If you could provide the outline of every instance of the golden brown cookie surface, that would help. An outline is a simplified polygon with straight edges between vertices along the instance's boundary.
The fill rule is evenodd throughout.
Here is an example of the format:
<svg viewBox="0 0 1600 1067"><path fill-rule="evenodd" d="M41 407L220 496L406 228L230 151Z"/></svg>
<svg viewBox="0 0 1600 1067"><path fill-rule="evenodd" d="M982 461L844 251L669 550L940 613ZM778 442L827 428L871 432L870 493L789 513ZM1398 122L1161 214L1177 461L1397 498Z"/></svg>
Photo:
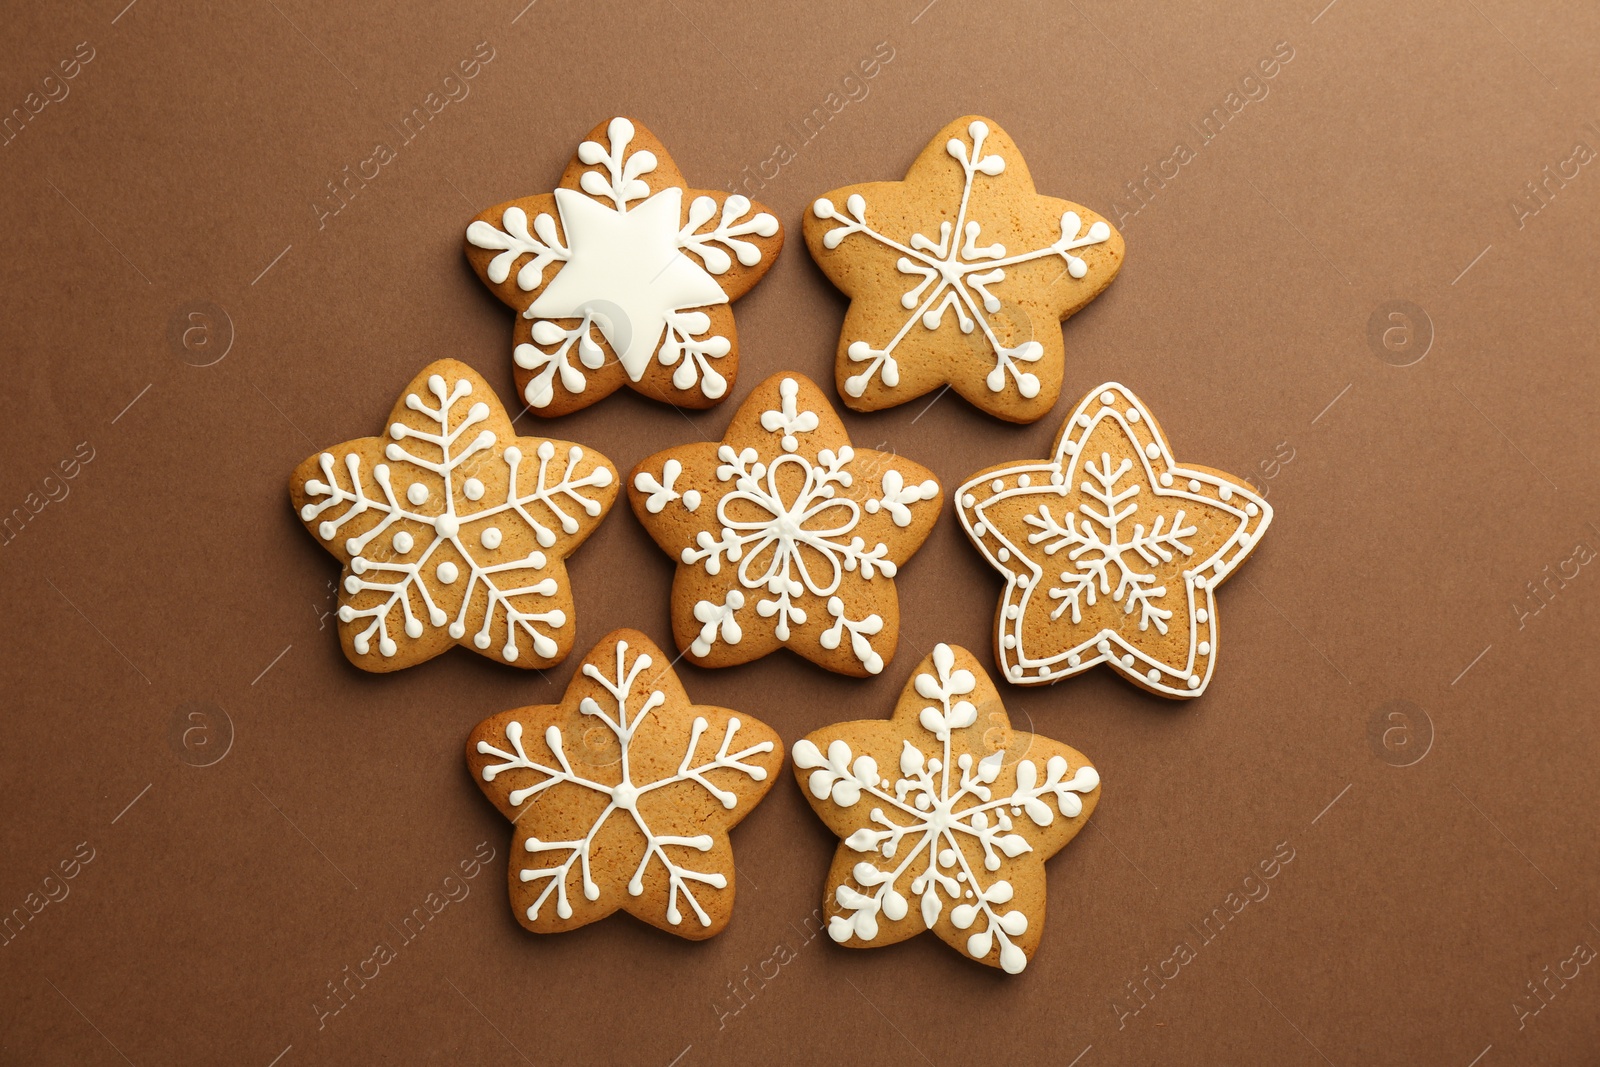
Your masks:
<svg viewBox="0 0 1600 1067"><path fill-rule="evenodd" d="M1045 918L1045 861L1077 835L1099 801L1099 775L1080 752L1051 739L1013 729L991 681L967 650L940 644L915 670L889 719L839 723L814 732L793 745L795 773L814 810L840 839L823 900L833 941L857 948L893 944L928 929L968 957L1014 974L1022 971L1040 944Z"/></svg>
<svg viewBox="0 0 1600 1067"><path fill-rule="evenodd" d="M759 282L782 248L782 230L774 214L740 194L690 189L662 143L640 125L620 116L592 130L565 171L555 192L516 199L482 212L466 229L465 250L475 271L496 296L519 313L514 332L515 375L522 398L537 415L560 415L588 406L626 384L645 395L680 406L703 409L721 400L735 376L738 356L731 303Z"/></svg>
<svg viewBox="0 0 1600 1067"><path fill-rule="evenodd" d="M897 646L899 612L894 576L925 540L942 506L942 491L930 471L895 454L851 447L848 433L819 388L801 375L785 372L759 385L739 408L722 440L670 448L639 463L628 482L635 514L664 551L678 561L672 596L673 628L678 647L694 664L716 667L746 663L784 645L827 669L859 676L879 673Z"/></svg>
<svg viewBox="0 0 1600 1067"><path fill-rule="evenodd" d="M1063 376L1063 343L1059 323L1085 306L1115 278L1125 252L1122 238L1101 216L1078 204L1038 194L1020 152L1007 134L991 121L970 115L947 124L918 156L903 181L866 183L836 189L815 200L802 225L807 246L823 272L851 299L836 355L836 379L841 397L852 410L872 411L904 403L946 383L978 408L1012 422L1032 422L1048 412L1058 398Z"/></svg>
<svg viewBox="0 0 1600 1067"><path fill-rule="evenodd" d="M780 737L762 722L727 709L692 705L663 651L637 631L619 630L605 636L587 656L558 705L517 708L491 717L472 730L466 756L475 782L514 826L508 882L512 907L523 926L540 934L571 930L622 909L666 931L694 940L712 937L726 926L733 908L735 867L728 832L765 796L783 759Z"/></svg>
<svg viewBox="0 0 1600 1067"><path fill-rule="evenodd" d="M1244 480L1206 467L1177 465L1159 424L1143 403L1124 386L1109 382L1089 392L1066 421L1050 458L997 466L973 475L956 491L957 508L968 537L1007 581L996 615L996 658L1006 679L1021 686L1050 683L1107 663L1137 685L1168 698L1189 698L1203 693L1214 669L1218 641L1215 590L1255 548L1272 518L1272 509Z"/></svg>
<svg viewBox="0 0 1600 1067"><path fill-rule="evenodd" d="M486 381L467 365L447 358L426 366L404 389L380 435L352 440L307 458L290 477L290 499L307 530L344 565L338 607L340 641L350 662L370 672L388 672L421 663L458 643L513 666L550 667L569 654L575 631L572 595L564 561L599 524L617 495L617 472L606 456L567 441L517 436L505 411Z"/></svg>

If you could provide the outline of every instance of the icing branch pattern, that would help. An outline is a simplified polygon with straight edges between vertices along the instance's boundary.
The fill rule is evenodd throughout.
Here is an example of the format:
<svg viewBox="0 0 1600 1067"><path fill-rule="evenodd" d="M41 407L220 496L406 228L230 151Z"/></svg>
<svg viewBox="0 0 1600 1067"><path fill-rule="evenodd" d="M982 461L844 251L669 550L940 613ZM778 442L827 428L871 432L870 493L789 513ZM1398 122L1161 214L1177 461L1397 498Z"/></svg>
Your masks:
<svg viewBox="0 0 1600 1067"><path fill-rule="evenodd" d="M919 744L902 738L898 752L860 752L837 736L824 746L812 739L829 734L826 729L794 744L793 759L812 798L847 812L854 831L844 834L842 850L858 855L849 879L837 885L828 931L836 942L874 942L883 922L920 921L921 929L935 929L945 915L971 957L984 961L994 953L999 966L1013 975L1024 969L1028 957L1018 939L1030 931L1031 917L1012 904L1016 887L999 873L1003 863L1034 852L1029 827L1050 827L1058 814L1071 821L1084 813L1082 796L1098 788L1100 776L1085 760L1075 765L1062 753L1016 760L1003 788L998 783L1007 765L1007 750L1001 748L977 758L961 735L978 722L975 672L957 665L955 651L941 643L914 677Z"/></svg>
<svg viewBox="0 0 1600 1067"><path fill-rule="evenodd" d="M548 725L542 736L551 758L529 756L523 723L514 718L504 723L504 746L480 739L475 751L494 760L481 767L481 778L488 783L506 771L528 771L540 777L508 793L508 805L517 810L557 786L568 785L603 795L606 804L583 836L569 840L542 840L529 833L523 846L531 859L516 875L522 883L543 883L525 915L536 921L548 903L557 917L566 921L575 915L570 892L575 889L588 901L598 901L602 890L592 871L596 839L611 818L632 822L638 833L641 854L625 889L633 897L642 896L651 864L658 864L669 882L664 918L674 928L686 921L685 906L701 927L711 927L713 918L696 894L699 886L721 890L730 884L722 872L701 870L692 864L692 853L708 853L715 843L711 833L661 833L642 809L640 800L661 789L688 784L705 792L726 811L739 807L739 795L725 787L731 774L761 783L769 771L752 758L776 750L771 740L745 745L737 739L743 724L737 716L728 718L715 754L706 759L695 756L710 723L702 714L691 719L676 772L654 780L637 780L632 751L637 732L668 699L662 689L639 685L640 678L655 662L648 652L634 652L630 663L628 641L615 642L615 672L608 675L591 661L583 664L582 675L600 685L606 701L584 696L578 712L609 732L621 747L615 782L601 781L578 771L566 750L571 739L556 725Z"/></svg>
<svg viewBox="0 0 1600 1067"><path fill-rule="evenodd" d="M487 281L501 287L515 273L515 290L537 296L515 300L531 323L530 340L515 347L515 365L531 373L523 389L524 400L536 411L551 407L558 385L569 394L584 394L591 374L606 366L608 344L631 381L638 384L653 362L672 369L672 387L714 401L725 395L729 380L716 366L732 349L732 339L715 331L711 316L701 309L730 302L730 293L719 283L734 267L753 268L763 263L763 247L749 238L772 238L780 232L778 220L741 195L695 197L684 207L685 188L663 178L653 194L647 176L654 176L663 162L647 149L629 149L638 133L630 120L618 116L606 125L605 144L585 139L578 148L579 189L558 188L552 196L554 211L538 210L531 223L521 203L506 204L497 224L479 218L467 226L466 239L471 247L497 252L482 268ZM557 267L546 285L546 270Z"/></svg>
<svg viewBox="0 0 1600 1067"><path fill-rule="evenodd" d="M1070 608L1072 623L1081 623L1083 604L1094 605L1097 593L1124 604L1125 614L1139 610L1138 629L1145 630L1153 623L1160 634L1166 634L1173 611L1157 606L1168 591L1153 572L1128 560L1132 552L1147 566L1173 561L1176 554L1191 556L1194 550L1187 542L1198 530L1193 526L1184 526L1185 511L1180 507L1167 526L1167 516L1157 514L1148 526L1134 522L1132 538L1123 542L1123 523L1137 515L1140 486L1137 481L1119 492L1115 487L1133 467L1133 461L1124 457L1113 471L1110 454L1102 453L1098 468L1092 459L1083 468L1090 477L1080 487L1088 499L1077 506L1083 523L1070 510L1064 513L1064 525L1050 512L1048 504L1041 504L1037 515L1025 515L1025 522L1036 528L1027 538L1051 556L1063 550L1076 569L1059 575L1064 586L1047 590L1050 597L1062 601L1050 614L1054 619ZM1111 582L1113 568L1117 576L1114 589Z"/></svg>
<svg viewBox="0 0 1600 1067"><path fill-rule="evenodd" d="M505 662L516 663L529 647L538 661L558 658L557 632L568 625L567 613L552 602L566 597L560 561L576 542L572 538L604 513L614 495L614 472L603 457L545 439L502 439L487 423L504 423L504 415L483 382L463 374L430 373L425 392L407 392L403 407L421 416L425 429L394 418L380 461L365 469L360 448L316 457L317 476L304 479L300 517L324 542L341 547L350 556L338 619L356 628L351 643L357 656L396 657L401 636L414 641L441 627L456 641L468 639L469 620L481 609L481 624L469 635L474 648L489 651L496 618L504 622L504 640L496 651ZM531 533L534 546L517 558L498 551L511 533ZM502 484L503 471L504 497L490 499L490 487ZM460 603L448 611L443 589Z"/></svg>
<svg viewBox="0 0 1600 1067"><path fill-rule="evenodd" d="M1040 378L1026 367L1044 357L1044 347L1035 339L1008 346L996 334L988 319L1001 311L1005 303L995 290L1006 281L1008 268L1039 259L1059 256L1068 275L1079 280L1087 274L1087 263L1072 252L1110 239L1110 226L1099 220L1085 229L1077 213L1069 210L1060 217L1060 236L1047 246L1013 253L998 241L983 243L983 224L971 209L975 182L1002 174L1007 162L1000 154L983 152L991 128L979 119L967 125L967 141L953 136L944 148L963 170L963 185L954 220L941 220L936 238L914 231L905 243L886 234L867 219L870 205L860 193L849 194L842 210L826 196L813 202L812 211L817 218L838 223L824 234L822 244L834 250L850 235L860 234L900 254L895 267L910 279L899 303L908 314L894 335L880 348L861 338L850 342L846 350L849 361L866 366L843 381L845 392L860 398L875 375L889 388L899 385L900 369L894 351L917 326L931 333L951 322L965 335L981 329L996 362L984 381L990 393L1002 393L1011 379L1024 399L1039 396Z"/></svg>

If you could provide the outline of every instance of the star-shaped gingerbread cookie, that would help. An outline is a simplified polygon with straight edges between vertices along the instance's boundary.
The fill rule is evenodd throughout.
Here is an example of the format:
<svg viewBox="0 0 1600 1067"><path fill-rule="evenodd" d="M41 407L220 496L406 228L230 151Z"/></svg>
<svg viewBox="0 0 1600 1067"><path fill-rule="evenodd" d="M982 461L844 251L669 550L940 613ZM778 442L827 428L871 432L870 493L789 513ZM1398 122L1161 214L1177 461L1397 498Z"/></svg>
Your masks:
<svg viewBox="0 0 1600 1067"><path fill-rule="evenodd" d="M350 662L368 671L387 672L418 664L457 644L518 667L548 668L569 654L575 632L573 599L564 561L592 532L610 508L617 491L617 472L605 456L570 442L516 435L506 412L485 380L466 364L447 359L428 365L402 392L381 436L354 439L305 459L290 477L290 498L305 528L344 565L338 611L340 641Z"/></svg>
<svg viewBox="0 0 1600 1067"><path fill-rule="evenodd" d="M927 469L894 454L852 447L847 432L820 389L802 375L785 373L759 384L740 407L722 441L676 446L642 461L629 479L630 498L638 518L662 549L679 562L672 592L673 630L679 649L696 665L716 667L746 663L785 645L826 669L858 676L877 674L896 651L899 607L893 577L926 539L943 503L940 486Z"/></svg>
<svg viewBox="0 0 1600 1067"><path fill-rule="evenodd" d="M1088 393L1063 427L1050 459L992 467L969 478L955 494L963 527L987 560L1007 578L996 616L996 655L1005 679L1020 685L1048 684L1106 662L1139 686L1166 697L1187 698L1202 694L1214 671L1218 642L1215 591L1260 542L1273 511L1246 482L1218 470L1176 464L1162 430L1144 404L1124 386L1109 382Z"/></svg>
<svg viewBox="0 0 1600 1067"><path fill-rule="evenodd" d="M980 409L1012 422L1032 422L1048 412L1058 398L1063 376L1062 322L1095 298L1116 276L1124 254L1123 240L1104 218L1080 205L1038 194L1020 152L1008 135L990 120L969 116L947 124L918 156L903 181L866 183L837 189L814 201L802 227L808 248L823 272L851 299L836 354L836 380L845 405L862 412L899 405L946 384Z"/></svg>
<svg viewBox="0 0 1600 1067"><path fill-rule="evenodd" d="M664 147L642 126L620 116L591 130L553 193L519 198L481 213L466 229L466 257L495 295L519 313L513 337L516 381L526 403L537 415L561 415L592 404L625 384L652 398L683 407L706 408L721 400L735 377L738 355L731 302L747 292L767 272L782 246L782 230L774 214L740 194L690 189Z"/></svg>
<svg viewBox="0 0 1600 1067"><path fill-rule="evenodd" d="M941 644L916 669L889 719L839 723L813 732L792 747L796 774L815 812L841 840L830 870L824 902L831 939L856 948L894 944L929 929L966 956L1013 974L1022 971L1040 944L1045 920L1045 861L1079 833L1101 795L1099 774L1081 753L1049 738L1013 729L994 686L971 652Z"/></svg>
<svg viewBox="0 0 1600 1067"><path fill-rule="evenodd" d="M472 778L514 827L508 881L512 906L521 925L539 934L571 930L622 909L662 929L695 940L711 937L727 926L733 908L735 871L729 832L765 796L783 759L779 735L758 720L722 708L692 705L666 656L645 635L626 629L607 634L587 656L558 705L516 708L491 717L474 728L466 749Z"/></svg>

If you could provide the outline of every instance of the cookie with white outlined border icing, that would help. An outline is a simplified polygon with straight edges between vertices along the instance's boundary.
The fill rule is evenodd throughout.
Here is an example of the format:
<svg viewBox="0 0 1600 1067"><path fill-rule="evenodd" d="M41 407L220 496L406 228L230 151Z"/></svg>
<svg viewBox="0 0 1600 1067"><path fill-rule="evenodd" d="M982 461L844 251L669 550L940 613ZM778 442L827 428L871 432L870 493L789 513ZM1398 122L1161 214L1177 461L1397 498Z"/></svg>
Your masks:
<svg viewBox="0 0 1600 1067"><path fill-rule="evenodd" d="M1018 685L1048 684L1106 663L1139 686L1171 699L1200 696L1212 676L1218 649L1216 590L1257 546L1272 517L1272 508L1243 480L1213 468L1176 464L1162 430L1146 406L1123 385L1108 383L1090 391L1064 425L1049 459L995 466L970 477L956 492L958 512L969 538L1007 581L996 615L996 656L1004 678Z"/></svg>
<svg viewBox="0 0 1600 1067"><path fill-rule="evenodd" d="M875 182L838 188L813 201L802 226L807 246L826 276L851 299L836 354L836 382L845 405L862 412L900 405L945 384L987 413L1012 422L1032 422L1048 412L1058 397L1063 378L1062 321L1081 310L1114 280L1125 252L1122 238L1105 219L1079 204L1038 194L1016 143L992 121L972 116L952 121L929 142L901 181Z"/></svg>
<svg viewBox="0 0 1600 1067"><path fill-rule="evenodd" d="M673 629L678 648L697 666L718 667L746 663L784 645L827 669L860 677L879 673L897 646L899 609L894 577L925 540L940 512L943 491L929 470L892 453L856 448L820 388L799 374L782 373L757 386L739 408L722 440L673 447L640 462L629 479L629 495L637 517L662 549L678 561L672 594Z"/></svg>
<svg viewBox="0 0 1600 1067"><path fill-rule="evenodd" d="M290 477L290 498L305 528L344 565L338 611L340 641L350 662L367 671L387 672L418 664L458 644L505 663L527 668L548 668L568 655L575 635L574 604L564 560L593 532L616 498L617 472L606 456L570 442L516 435L506 412L485 380L464 363L447 359L428 365L407 386L392 409L383 435L349 441L306 458Z"/></svg>
<svg viewBox="0 0 1600 1067"><path fill-rule="evenodd" d="M772 729L750 716L716 707L692 705L667 656L644 635L626 628L607 635L585 657L559 704L518 708L489 717L472 730L466 753L471 775L498 810L514 823L508 881L513 912L524 927L539 934L571 930L622 909L664 930L694 940L711 937L727 926L735 900L735 866L728 832L763 799L783 761L782 741Z"/></svg>
<svg viewBox="0 0 1600 1067"><path fill-rule="evenodd" d="M795 772L811 806L839 840L823 897L830 935L839 944L863 948L894 944L928 929L968 957L1013 974L1022 971L1039 946L1044 927L1046 894L1044 862L1080 832L1100 798L1100 775L1082 754L1062 743L1013 728L992 682L970 651L941 644L912 673L889 719L839 723L815 731L792 747Z"/></svg>
<svg viewBox="0 0 1600 1067"><path fill-rule="evenodd" d="M682 407L706 408L723 399L737 372L738 348L731 303L759 282L782 248L782 229L774 214L740 194L689 188L664 146L641 125L621 116L596 126L581 144L553 193L522 197L482 212L466 229L464 250L474 270L497 297L519 313L513 336L515 373L520 396L536 414L555 416L585 407L626 385L647 396Z"/></svg>

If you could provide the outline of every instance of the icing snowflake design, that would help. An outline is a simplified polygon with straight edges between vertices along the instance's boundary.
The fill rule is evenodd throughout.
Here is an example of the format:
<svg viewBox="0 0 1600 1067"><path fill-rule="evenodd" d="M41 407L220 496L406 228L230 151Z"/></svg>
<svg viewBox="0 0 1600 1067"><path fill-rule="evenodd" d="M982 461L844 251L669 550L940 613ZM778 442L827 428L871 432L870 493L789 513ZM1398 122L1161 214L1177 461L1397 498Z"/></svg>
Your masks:
<svg viewBox="0 0 1600 1067"><path fill-rule="evenodd" d="M780 245L779 226L777 219L741 195L697 194L684 209L685 189L675 167L648 149L632 147L638 133L632 121L619 116L595 131L579 146L577 159L553 195L518 200L491 210L468 226L465 237L475 266L495 291L529 321L527 340L516 345L514 358L524 398L533 410L556 415L596 400L578 398L614 357L630 383L640 384L653 366L671 368L671 390L657 382L661 398L700 408L724 397L732 374L727 359L733 348L731 316L714 322L712 310L742 294L767 270ZM601 386L601 396L622 382L613 374Z"/></svg>
<svg viewBox="0 0 1600 1067"><path fill-rule="evenodd" d="M1022 971L1040 938L1040 917L1023 911L1029 901L1043 901L1043 861L1076 835L1098 800L1099 774L1079 753L1047 738L1011 731L992 685L970 653L941 644L918 668L889 721L849 722L820 730L793 745L793 761L813 807L843 840L834 861L828 932L837 943L889 944L929 929L969 956L1013 974Z"/></svg>
<svg viewBox="0 0 1600 1067"><path fill-rule="evenodd" d="M776 735L762 723L719 708L693 707L660 651L640 633L620 630L604 638L587 658L560 705L518 709L484 721L469 741L468 761L486 793L516 825L511 878L513 904L525 926L541 933L574 928L623 907L649 922L693 939L711 936L725 925L732 905L732 856L726 832L761 800L781 759Z"/></svg>
<svg viewBox="0 0 1600 1067"><path fill-rule="evenodd" d="M1139 685L1171 698L1202 694L1214 668L1217 641L1214 591L1252 550L1271 521L1272 509L1243 481L1217 471L1177 467L1162 433L1143 403L1123 386L1110 382L1089 393L1062 430L1052 460L993 468L973 476L956 493L963 526L983 554L1008 579L998 620L997 653L1005 677L1018 684L1050 683L1106 662Z"/></svg>
<svg viewBox="0 0 1600 1067"><path fill-rule="evenodd" d="M681 565L673 600L693 599L679 617L678 643L695 662L746 662L782 643L831 669L857 674L879 674L897 641L878 610L852 616L848 605L864 592L870 604L895 605L892 581L900 565L920 546L938 513L941 490L927 470L890 454L853 448L843 427L815 385L796 375L764 382L745 402L721 444L684 446L653 456L638 467L632 481L635 511L652 535Z"/></svg>
<svg viewBox="0 0 1600 1067"><path fill-rule="evenodd" d="M306 460L290 483L300 519L328 550L346 562L337 616L353 663L380 672L422 661L457 642L518 666L547 667L569 652L573 632L570 590L562 560L597 526L616 494L616 472L606 458L573 444L540 438L516 438L504 411L484 380L463 364L448 359L428 366L410 385L392 413L386 436L350 442Z"/></svg>
<svg viewBox="0 0 1600 1067"><path fill-rule="evenodd" d="M834 251L855 235L877 244L886 254L895 256L894 269L906 279L897 300L903 313L898 328L886 339L866 339L852 334L853 323L846 323L839 366L840 389L850 401L860 401L876 379L883 395L865 407L876 408L910 399L938 384L919 367L902 392L902 364L896 353L909 350L913 363L925 352L924 338L952 328L965 335L978 335L993 364L982 377L983 389L960 390L982 406L995 407L1009 388L1028 402L1041 396L1040 361L1060 348L1055 322L1077 310L1108 284L1119 266L1121 243L1105 220L1084 221L1079 206L1035 196L1020 160L984 150L994 131L986 120L972 119L947 126L948 140L932 142L901 187L913 186L920 170L935 167L940 153L958 164L962 176L958 200L928 220L928 233L915 229L907 236L885 233L877 219L898 219L903 213L884 183L841 190L813 202L812 213L823 225L807 229L814 253ZM1033 323L1029 307L1042 302L1023 291L1032 281L1016 282L1019 267L1044 259L1059 263L1042 303L1066 305L1046 323ZM1059 209L1059 235L1035 247L1007 247L1022 235L1014 215ZM1085 279L1091 268L1075 251L1107 243L1113 250L1109 264L1102 262L1095 277L1077 290L1051 296L1048 291L1056 282ZM1022 170L1011 191L1029 197L1023 210L982 194L1010 165ZM1053 401L1060 370L1055 371L1051 392L1038 407L1040 415ZM832 275L833 257L818 253L819 262ZM842 211L835 200L844 194Z"/></svg>

